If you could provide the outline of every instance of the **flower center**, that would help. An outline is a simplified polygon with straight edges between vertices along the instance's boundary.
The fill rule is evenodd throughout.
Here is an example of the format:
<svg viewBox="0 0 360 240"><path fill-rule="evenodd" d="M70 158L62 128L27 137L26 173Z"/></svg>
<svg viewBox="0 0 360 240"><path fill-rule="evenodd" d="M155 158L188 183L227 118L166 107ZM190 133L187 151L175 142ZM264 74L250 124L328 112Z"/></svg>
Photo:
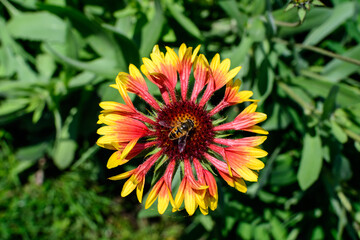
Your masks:
<svg viewBox="0 0 360 240"><path fill-rule="evenodd" d="M204 152L206 152L208 145L213 141L214 133L211 119L207 112L201 107L192 102L186 101L179 102L176 102L166 106L158 113L156 129L156 133L160 146L169 157L170 158L178 159L193 158L200 158Z"/></svg>

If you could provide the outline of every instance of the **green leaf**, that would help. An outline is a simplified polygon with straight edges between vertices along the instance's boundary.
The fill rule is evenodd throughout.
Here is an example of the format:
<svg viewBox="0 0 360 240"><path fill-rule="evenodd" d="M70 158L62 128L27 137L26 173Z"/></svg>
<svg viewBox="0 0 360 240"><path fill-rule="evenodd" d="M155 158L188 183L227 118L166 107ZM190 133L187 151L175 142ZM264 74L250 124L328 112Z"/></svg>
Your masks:
<svg viewBox="0 0 360 240"><path fill-rule="evenodd" d="M208 231L211 231L213 228L215 224L215 223L212 218L208 215L205 215L207 216L200 214L197 218L205 229Z"/></svg>
<svg viewBox="0 0 360 240"><path fill-rule="evenodd" d="M290 80L296 85L301 86L304 92L310 93L312 97L320 96L326 98L330 90L334 84L330 82L322 80L316 79L310 79L302 77L295 77ZM337 103L344 107L354 105L360 102L360 91L356 88L342 83L338 83L339 91L337 95Z"/></svg>
<svg viewBox="0 0 360 240"><path fill-rule="evenodd" d="M252 225L246 222L243 222L239 224L236 231L237 231L237 235L241 236L242 239L252 239L253 227Z"/></svg>
<svg viewBox="0 0 360 240"><path fill-rule="evenodd" d="M328 79L332 82L338 82L343 79L357 72L359 72L359 66L355 64L343 61L339 59L334 59L327 63L323 69L322 74ZM360 61L360 45L358 45L354 47L345 52L342 56L355 59Z"/></svg>
<svg viewBox="0 0 360 240"><path fill-rule="evenodd" d="M326 99L325 100L323 110L323 112L321 117L324 121L324 119L328 119L335 109L336 100L337 94L339 90L339 87L336 85L334 85L331 89Z"/></svg>
<svg viewBox="0 0 360 240"><path fill-rule="evenodd" d="M240 12L236 1L234 0L223 0L218 2L219 6L227 13L229 17L236 20L240 35L244 30L244 28L246 24L247 20L247 16L241 12Z"/></svg>
<svg viewBox="0 0 360 240"><path fill-rule="evenodd" d="M16 65L15 58L14 54L10 47L6 45L4 47L4 44L2 48L0 48L0 75L1 77L5 76L9 76L13 75L16 69ZM1 31L0 29L0 33L1 35Z"/></svg>
<svg viewBox="0 0 360 240"><path fill-rule="evenodd" d="M284 226L277 217L273 216L270 221L272 237L273 235L274 239L279 239L277 240L286 239L284 238L288 235L287 234L286 230Z"/></svg>
<svg viewBox="0 0 360 240"><path fill-rule="evenodd" d="M288 107L285 107L280 104L275 102L274 106L273 104L269 105L270 109L267 110L268 118L262 125L263 128L269 131L273 130L284 129L292 122L292 120L288 111L289 111Z"/></svg>
<svg viewBox="0 0 360 240"><path fill-rule="evenodd" d="M0 103L0 116L10 114L23 109L29 104L30 100L27 98L19 98L17 99L8 99Z"/></svg>
<svg viewBox="0 0 360 240"><path fill-rule="evenodd" d="M164 15L163 17L163 12L160 1L159 0L155 0L155 14L151 20L151 21L146 24L142 29L140 51L140 56L145 57L143 56L148 56L152 50L154 46L159 40L161 38L161 34L165 20Z"/></svg>
<svg viewBox="0 0 360 240"><path fill-rule="evenodd" d="M337 124L335 120L331 120L331 128L332 132L338 141L343 144L347 142L348 138L347 135L341 127Z"/></svg>
<svg viewBox="0 0 360 240"><path fill-rule="evenodd" d="M305 9L301 8L298 9L298 14L300 22L303 22L305 18L306 14L307 13Z"/></svg>
<svg viewBox="0 0 360 240"><path fill-rule="evenodd" d="M239 66L243 66L246 58L249 56L249 52L251 51L253 43L253 39L247 36L243 36L241 40L240 44L232 49L231 50L228 55L224 56L230 58L231 62L231 67L233 68ZM240 75L242 76L246 71L243 70L245 69L242 69L239 74Z"/></svg>
<svg viewBox="0 0 360 240"><path fill-rule="evenodd" d="M306 32L317 27L323 23L331 16L332 10L333 9L325 8L316 8L309 11L306 15L306 21L303 22L300 26L294 27L283 27L279 29L279 37L290 36L294 35L298 33ZM296 9L293 9L287 12L285 12L281 9L279 10L275 11L274 10L273 15L276 20L287 22L299 22L298 17L296 13Z"/></svg>
<svg viewBox="0 0 360 240"><path fill-rule="evenodd" d="M286 7L284 11L286 11L284 12L288 11L296 6L297 5L293 3L289 3Z"/></svg>
<svg viewBox="0 0 360 240"><path fill-rule="evenodd" d="M21 148L16 152L16 158L22 161L34 161L38 160L42 157L43 157L46 151L49 146L49 143L47 142L41 142L41 143L33 145L29 145Z"/></svg>
<svg viewBox="0 0 360 240"><path fill-rule="evenodd" d="M27 82L36 82L38 78L37 74L36 74L25 60L25 59L20 56L16 56L15 58L16 66L17 66L16 70L18 75L18 79Z"/></svg>
<svg viewBox="0 0 360 240"><path fill-rule="evenodd" d="M76 138L77 134L77 130L79 118L79 111L75 108L71 108L70 112L65 121L60 134L56 140L53 152L53 156L54 162L57 167L62 170L68 167L72 162L74 158L77 147Z"/></svg>
<svg viewBox="0 0 360 240"><path fill-rule="evenodd" d="M139 60L139 51L138 47L132 39L130 39L122 32L119 29L107 24L102 24L102 27L114 33L115 40L117 44L120 48L124 56L126 64L132 63L137 66L138 66ZM126 67L127 70L127 65Z"/></svg>
<svg viewBox="0 0 360 240"><path fill-rule="evenodd" d="M98 75L113 79L117 74L119 71L120 67L115 65L117 64L116 63L110 59L104 58L100 58L87 62L82 62L65 56L54 50L49 44L45 45L47 50L48 50L61 61L74 67L91 72L98 74Z"/></svg>
<svg viewBox="0 0 360 240"><path fill-rule="evenodd" d="M75 8L59 6L40 3L37 3L37 5L38 9L42 9L55 14L62 19L64 19L68 18L76 29L85 36L87 36L91 34L95 34L99 31L100 27L98 23L96 21L92 21L87 18L83 13L78 10L75 9ZM64 32L65 30L65 24L64 26Z"/></svg>
<svg viewBox="0 0 360 240"><path fill-rule="evenodd" d="M308 188L318 179L322 166L322 145L320 136L316 133L313 137L310 133L306 133L304 139L302 154L299 168L297 176L298 181L300 186L302 190L306 190Z"/></svg>
<svg viewBox="0 0 360 240"><path fill-rule="evenodd" d="M76 149L77 149L77 144L74 140L70 139L60 139L56 142L53 155L55 165L60 169L62 170L66 168L70 165L74 158Z"/></svg>
<svg viewBox="0 0 360 240"><path fill-rule="evenodd" d="M90 84L98 78L94 73L86 71L84 71L80 73L72 78L69 82L68 87L71 88L76 88L83 87L88 84Z"/></svg>
<svg viewBox="0 0 360 240"><path fill-rule="evenodd" d="M27 40L44 41L49 41L65 43L65 31L66 27L64 21L60 18L54 15L47 12L35 12L33 13L25 13L16 16L11 19L8 24L7 27L12 36L23 39Z"/></svg>
<svg viewBox="0 0 360 240"><path fill-rule="evenodd" d="M71 169L73 170L80 166L83 163L87 160L88 160L101 148L96 144L94 144L94 145L85 151L81 156L73 165Z"/></svg>
<svg viewBox="0 0 360 240"><path fill-rule="evenodd" d="M275 73L274 75L272 64L270 63L270 59L266 58L261 64L259 70L259 74L257 82L257 86L259 93L261 97L261 101L265 100L270 94L273 88ZM274 57L275 53L271 53L269 57Z"/></svg>
<svg viewBox="0 0 360 240"><path fill-rule="evenodd" d="M313 0L311 4L315 6L326 6L319 0L314 0L314 2Z"/></svg>
<svg viewBox="0 0 360 240"><path fill-rule="evenodd" d="M176 3L171 1L167 1L167 7L174 18L183 28L193 36L200 40L204 39L203 38L200 31L194 23L187 17L183 14L183 10L181 6L180 5Z"/></svg>
<svg viewBox="0 0 360 240"><path fill-rule="evenodd" d="M45 107L45 101L38 101L39 104L36 107L33 114L32 122L35 124L39 121L42 115L43 111Z"/></svg>
<svg viewBox="0 0 360 240"><path fill-rule="evenodd" d="M254 239L257 240L269 240L271 239L269 233L269 229L268 225L262 224L263 225L258 225L254 227Z"/></svg>
<svg viewBox="0 0 360 240"><path fill-rule="evenodd" d="M354 142L354 146L359 153L360 151L360 142L356 141Z"/></svg>
<svg viewBox="0 0 360 240"><path fill-rule="evenodd" d="M123 53L119 47L118 43L115 40L112 34L107 33L102 31L97 34L94 34L88 37L87 40L89 44L100 56L104 58L108 61L113 61L119 68L124 70L127 69L126 62Z"/></svg>
<svg viewBox="0 0 360 240"><path fill-rule="evenodd" d="M307 36L303 43L305 45L315 45L321 41L330 34L337 28L346 21L346 20L354 15L354 10L356 9L355 4L355 2L347 2L338 5L335 7L330 17L319 26L313 29Z"/></svg>
<svg viewBox="0 0 360 240"><path fill-rule="evenodd" d="M36 67L42 78L47 81L49 80L55 71L56 69L56 65L54 59L48 54L38 54L36 58Z"/></svg>
<svg viewBox="0 0 360 240"><path fill-rule="evenodd" d="M260 42L264 40L266 36L266 30L263 21L258 18L254 18L249 21L248 26L249 37L255 42Z"/></svg>
<svg viewBox="0 0 360 240"><path fill-rule="evenodd" d="M336 179L338 179L339 182L346 181L351 179L353 174L352 167L349 161L346 157L342 156L340 154L336 156L333 162L333 164L332 171Z"/></svg>

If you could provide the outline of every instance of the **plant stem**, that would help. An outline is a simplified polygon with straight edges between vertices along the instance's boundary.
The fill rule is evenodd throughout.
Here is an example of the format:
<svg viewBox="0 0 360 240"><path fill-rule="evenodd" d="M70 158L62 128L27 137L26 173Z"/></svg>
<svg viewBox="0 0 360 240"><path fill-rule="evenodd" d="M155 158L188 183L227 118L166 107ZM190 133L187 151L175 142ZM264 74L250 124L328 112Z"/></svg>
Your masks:
<svg viewBox="0 0 360 240"><path fill-rule="evenodd" d="M351 58L337 54L333 52L323 49L318 47L300 44L299 43L295 43L294 46L302 49L306 49L315 52L320 53L320 54L334 58L347 62L360 66L360 61L356 59ZM292 44L291 43L285 40L278 38L273 38L272 40L276 42L288 45Z"/></svg>
<svg viewBox="0 0 360 240"><path fill-rule="evenodd" d="M314 110L314 107L306 102L300 97L286 84L284 82L278 81L277 83L279 87L280 87L295 101L305 109L305 113L309 114L310 113Z"/></svg>
<svg viewBox="0 0 360 240"><path fill-rule="evenodd" d="M285 22L277 20L274 21L276 25L284 27L296 27L302 24L301 23L300 21L296 22Z"/></svg>

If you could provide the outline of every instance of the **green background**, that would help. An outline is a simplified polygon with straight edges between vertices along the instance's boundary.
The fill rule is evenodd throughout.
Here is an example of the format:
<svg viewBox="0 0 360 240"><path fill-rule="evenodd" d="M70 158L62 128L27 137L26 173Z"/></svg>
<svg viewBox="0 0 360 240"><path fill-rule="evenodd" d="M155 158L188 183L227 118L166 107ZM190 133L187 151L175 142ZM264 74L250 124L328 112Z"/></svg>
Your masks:
<svg viewBox="0 0 360 240"><path fill-rule="evenodd" d="M284 12L288 2L277 0L200 0L184 1L170 0L146 1L46 0L0 0L0 239L262 239L358 239L360 235L360 84L359 79L360 61L360 1L324 1L326 7L311 7L300 25L297 8ZM222 59L230 57L232 67L244 66L237 77L243 81L242 89L254 91L253 99L260 99L259 110L267 114L268 118L261 126L270 132L268 139L262 146L270 154L263 160L267 166L260 172L258 183L249 184L248 194L239 193L218 177L219 207L205 217L198 211L190 218L185 212L171 213L170 206L163 216L157 215L156 204L148 210L138 203L134 193L125 198L119 197L123 181L112 182L106 178L135 167L134 162L112 170L106 170L106 162L112 151L96 147L96 121L100 110L98 103L105 100L122 101L115 90L108 87L119 71L127 71L130 63L140 66L142 57L148 57L154 45L158 43L163 52L167 46L177 49L183 43L195 47L201 43L201 52L210 60L218 52ZM220 115L233 119L246 105L220 111ZM135 106L146 111L142 101L131 94ZM213 98L209 104L215 104L224 94L223 88ZM158 97L158 91L150 86L150 92ZM150 178L144 189L150 189Z"/></svg>

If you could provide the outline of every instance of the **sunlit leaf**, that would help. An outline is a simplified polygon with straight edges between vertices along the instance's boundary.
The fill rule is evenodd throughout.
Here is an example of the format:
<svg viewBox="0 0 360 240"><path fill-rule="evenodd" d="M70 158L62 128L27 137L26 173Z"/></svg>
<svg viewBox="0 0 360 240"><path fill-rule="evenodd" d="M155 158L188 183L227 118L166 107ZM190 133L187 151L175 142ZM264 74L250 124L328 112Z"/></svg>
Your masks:
<svg viewBox="0 0 360 240"><path fill-rule="evenodd" d="M24 13L13 18L8 23L7 27L12 36L23 39L28 40L44 41L65 42L65 24L62 19L56 16L47 12L38 12L34 13Z"/></svg>
<svg viewBox="0 0 360 240"><path fill-rule="evenodd" d="M331 113L336 109L334 109L335 107L337 94L339 90L339 87L335 85L331 88L331 89L324 103L322 118L322 119L326 119L329 118Z"/></svg>
<svg viewBox="0 0 360 240"><path fill-rule="evenodd" d="M160 39L163 26L165 19L163 15L163 10L159 0L155 0L155 14L151 20L146 24L142 30L142 39L140 49L140 56L145 57L143 56L148 56L152 49L155 44L157 44L158 40Z"/></svg>
<svg viewBox="0 0 360 240"><path fill-rule="evenodd" d="M176 3L169 1L167 2L167 7L172 15L181 26L188 32L195 37L201 40L203 38L200 31L194 23L188 17L184 15L180 6Z"/></svg>
<svg viewBox="0 0 360 240"><path fill-rule="evenodd" d="M348 139L346 134L342 128L337 124L335 120L332 120L331 122L331 126L332 132L336 138L340 143L344 143L347 142Z"/></svg>
<svg viewBox="0 0 360 240"><path fill-rule="evenodd" d="M319 177L322 166L322 146L320 136L316 134L313 137L310 133L306 133L303 142L303 146L300 164L297 176L299 184L302 190L308 189Z"/></svg>
<svg viewBox="0 0 360 240"><path fill-rule="evenodd" d="M247 16L240 11L235 0L224 0L218 2L219 6L232 18L236 20L239 31L241 34L244 30L244 27L246 23L247 17Z"/></svg>
<svg viewBox="0 0 360 240"><path fill-rule="evenodd" d="M333 82L338 82L343 79L354 73L359 72L359 66L355 64L343 61L339 59L334 59L327 63L324 67L322 73L327 78ZM343 54L341 54L342 56L355 59L360 61L360 45L358 45L352 48L351 48Z"/></svg>
<svg viewBox="0 0 360 240"><path fill-rule="evenodd" d="M9 99L0 103L0 116L3 115L11 114L12 113L23 109L29 104L30 100L27 98L19 98L17 99Z"/></svg>
<svg viewBox="0 0 360 240"><path fill-rule="evenodd" d="M331 33L353 15L355 9L354 2L346 2L336 6L333 10L333 11L330 17L319 26L315 28L309 33L304 41L305 46L306 45L315 45Z"/></svg>

